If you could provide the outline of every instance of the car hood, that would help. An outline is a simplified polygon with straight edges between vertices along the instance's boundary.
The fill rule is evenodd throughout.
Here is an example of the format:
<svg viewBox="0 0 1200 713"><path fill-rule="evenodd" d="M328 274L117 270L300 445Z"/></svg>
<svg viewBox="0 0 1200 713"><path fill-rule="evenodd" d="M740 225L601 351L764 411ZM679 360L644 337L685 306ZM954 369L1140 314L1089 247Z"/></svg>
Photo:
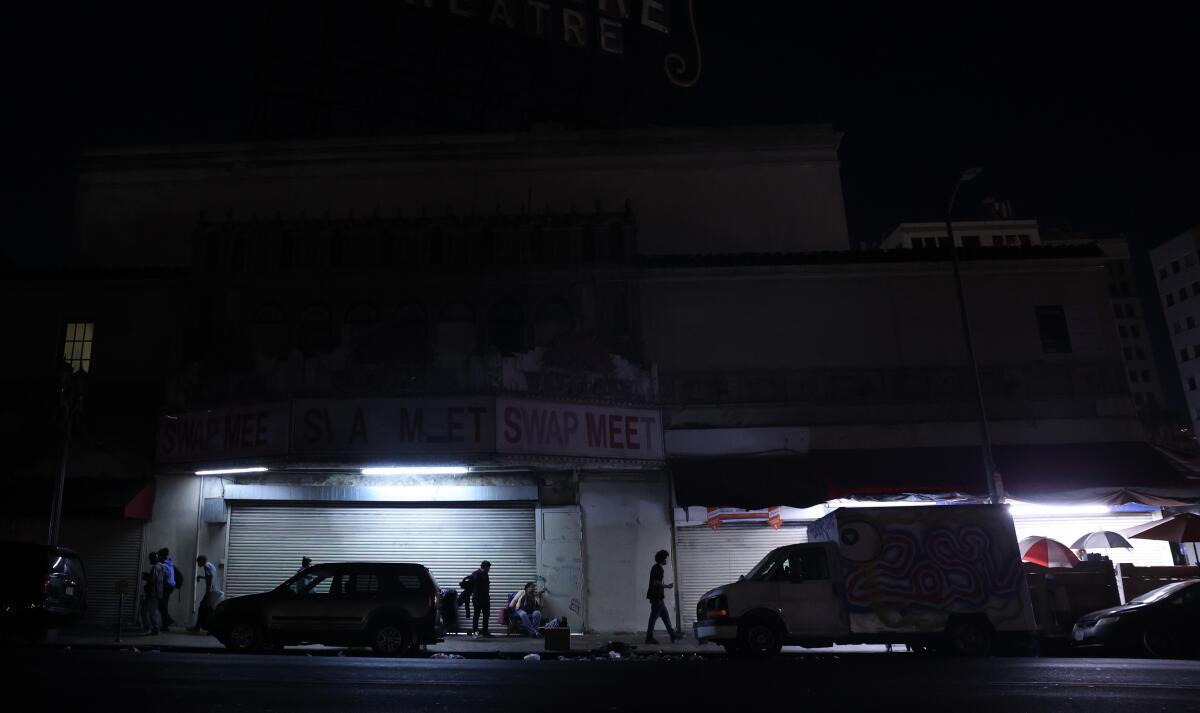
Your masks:
<svg viewBox="0 0 1200 713"><path fill-rule="evenodd" d="M237 608L243 606L253 605L263 601L270 597L271 592L264 592L255 594L238 596L224 599L221 603L220 607L231 608Z"/></svg>
<svg viewBox="0 0 1200 713"><path fill-rule="evenodd" d="M1081 622L1093 623L1104 617L1123 615L1143 610L1151 606L1151 603L1129 603L1127 604L1118 606L1092 612L1081 617Z"/></svg>
<svg viewBox="0 0 1200 713"><path fill-rule="evenodd" d="M705 593L701 599L706 599L724 594L724 595L735 594L740 591L745 589L751 582L743 581L734 582L717 587Z"/></svg>

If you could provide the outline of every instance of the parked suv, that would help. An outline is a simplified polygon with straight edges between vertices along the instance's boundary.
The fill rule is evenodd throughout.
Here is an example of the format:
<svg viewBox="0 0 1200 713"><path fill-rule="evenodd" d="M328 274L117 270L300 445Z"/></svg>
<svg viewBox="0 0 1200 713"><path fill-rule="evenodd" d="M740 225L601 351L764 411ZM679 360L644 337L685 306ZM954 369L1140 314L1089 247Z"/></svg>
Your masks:
<svg viewBox="0 0 1200 713"><path fill-rule="evenodd" d="M410 563L367 563L349 562L316 565L303 570L270 592L227 599L213 613L209 629L227 648L242 651L306 643L349 646L368 645L379 655L394 655L408 652L420 645L442 641L445 631L440 612L440 595L435 580L423 565Z"/></svg>
<svg viewBox="0 0 1200 713"><path fill-rule="evenodd" d="M67 548L20 542L0 542L0 561L5 563L6 575L0 579L0 631L5 639L17 637L35 641L43 637L47 629L74 624L85 613L87 583L83 564L78 554Z"/></svg>

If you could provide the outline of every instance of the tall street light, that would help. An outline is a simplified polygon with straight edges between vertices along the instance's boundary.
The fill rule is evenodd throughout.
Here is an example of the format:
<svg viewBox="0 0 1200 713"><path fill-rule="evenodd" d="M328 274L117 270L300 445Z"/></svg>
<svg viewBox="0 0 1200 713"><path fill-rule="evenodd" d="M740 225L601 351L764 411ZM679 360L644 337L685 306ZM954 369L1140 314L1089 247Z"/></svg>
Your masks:
<svg viewBox="0 0 1200 713"><path fill-rule="evenodd" d="M81 411L85 384L86 372L74 370L69 363L63 362L60 377L59 407L64 421L60 467L53 496L52 507L47 538L47 544L54 546L58 544L61 530L62 511L72 433L73 422Z"/></svg>
<svg viewBox="0 0 1200 713"><path fill-rule="evenodd" d="M988 489L989 502L995 504L1004 503L1005 497L1001 477L996 468L991 445L981 378L975 353L961 276L958 252L953 231L952 218L953 210L958 193L963 184L972 180L980 174L983 169L975 167L966 169L955 184L946 210L945 221L949 239L956 292L969 366L975 383L978 409L978 419L984 474Z"/></svg>

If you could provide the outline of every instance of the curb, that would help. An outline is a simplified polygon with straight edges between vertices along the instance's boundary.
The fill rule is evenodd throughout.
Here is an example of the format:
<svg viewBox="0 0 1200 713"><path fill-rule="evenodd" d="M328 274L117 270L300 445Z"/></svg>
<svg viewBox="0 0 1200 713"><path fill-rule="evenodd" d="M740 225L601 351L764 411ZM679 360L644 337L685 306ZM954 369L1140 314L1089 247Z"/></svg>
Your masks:
<svg viewBox="0 0 1200 713"><path fill-rule="evenodd" d="M396 658L403 660L444 660L433 658L438 654L453 656L460 660L522 660L529 654L537 654L542 660L575 659L596 659L607 658L607 653L590 650L549 651L539 650L504 651L459 651L453 652L424 650L416 655ZM128 653L148 653L153 652L231 655L233 653L222 647L163 644L141 644L137 642L105 643L77 643L47 644L40 647L44 649L123 652ZM251 655L379 658L366 649L325 648L319 649L286 649L264 652ZM615 660L634 660L642 658L729 658L723 651L698 652L692 651L673 652L662 650L630 652Z"/></svg>

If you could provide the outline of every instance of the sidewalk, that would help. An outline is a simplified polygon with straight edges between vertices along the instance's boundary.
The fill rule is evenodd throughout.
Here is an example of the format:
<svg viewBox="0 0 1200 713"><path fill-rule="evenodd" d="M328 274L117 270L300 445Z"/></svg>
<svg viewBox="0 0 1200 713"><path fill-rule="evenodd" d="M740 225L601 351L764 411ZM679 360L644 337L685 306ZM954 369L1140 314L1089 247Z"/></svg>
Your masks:
<svg viewBox="0 0 1200 713"><path fill-rule="evenodd" d="M480 639L461 634L448 634L444 642L426 647L428 654L454 654L467 658L519 658L532 652L544 656L581 656L606 647L611 642L618 642L633 648L632 656L661 654L682 655L725 656L724 650L716 644L699 644L691 637L673 644L665 642L665 634L660 645L644 645L641 634L589 633L570 636L570 652L545 651L544 640L512 635L497 635L492 638ZM218 652L226 650L214 637L200 633L195 634L180 630L153 635L137 632L123 633L120 642L115 641L115 633L75 630L49 631L46 646L84 649L147 650L190 652ZM317 645L288 646L283 653L299 655L344 655L369 654L369 650ZM806 649L798 647L784 647L784 653L836 654L885 652L884 646L837 646L823 649Z"/></svg>

